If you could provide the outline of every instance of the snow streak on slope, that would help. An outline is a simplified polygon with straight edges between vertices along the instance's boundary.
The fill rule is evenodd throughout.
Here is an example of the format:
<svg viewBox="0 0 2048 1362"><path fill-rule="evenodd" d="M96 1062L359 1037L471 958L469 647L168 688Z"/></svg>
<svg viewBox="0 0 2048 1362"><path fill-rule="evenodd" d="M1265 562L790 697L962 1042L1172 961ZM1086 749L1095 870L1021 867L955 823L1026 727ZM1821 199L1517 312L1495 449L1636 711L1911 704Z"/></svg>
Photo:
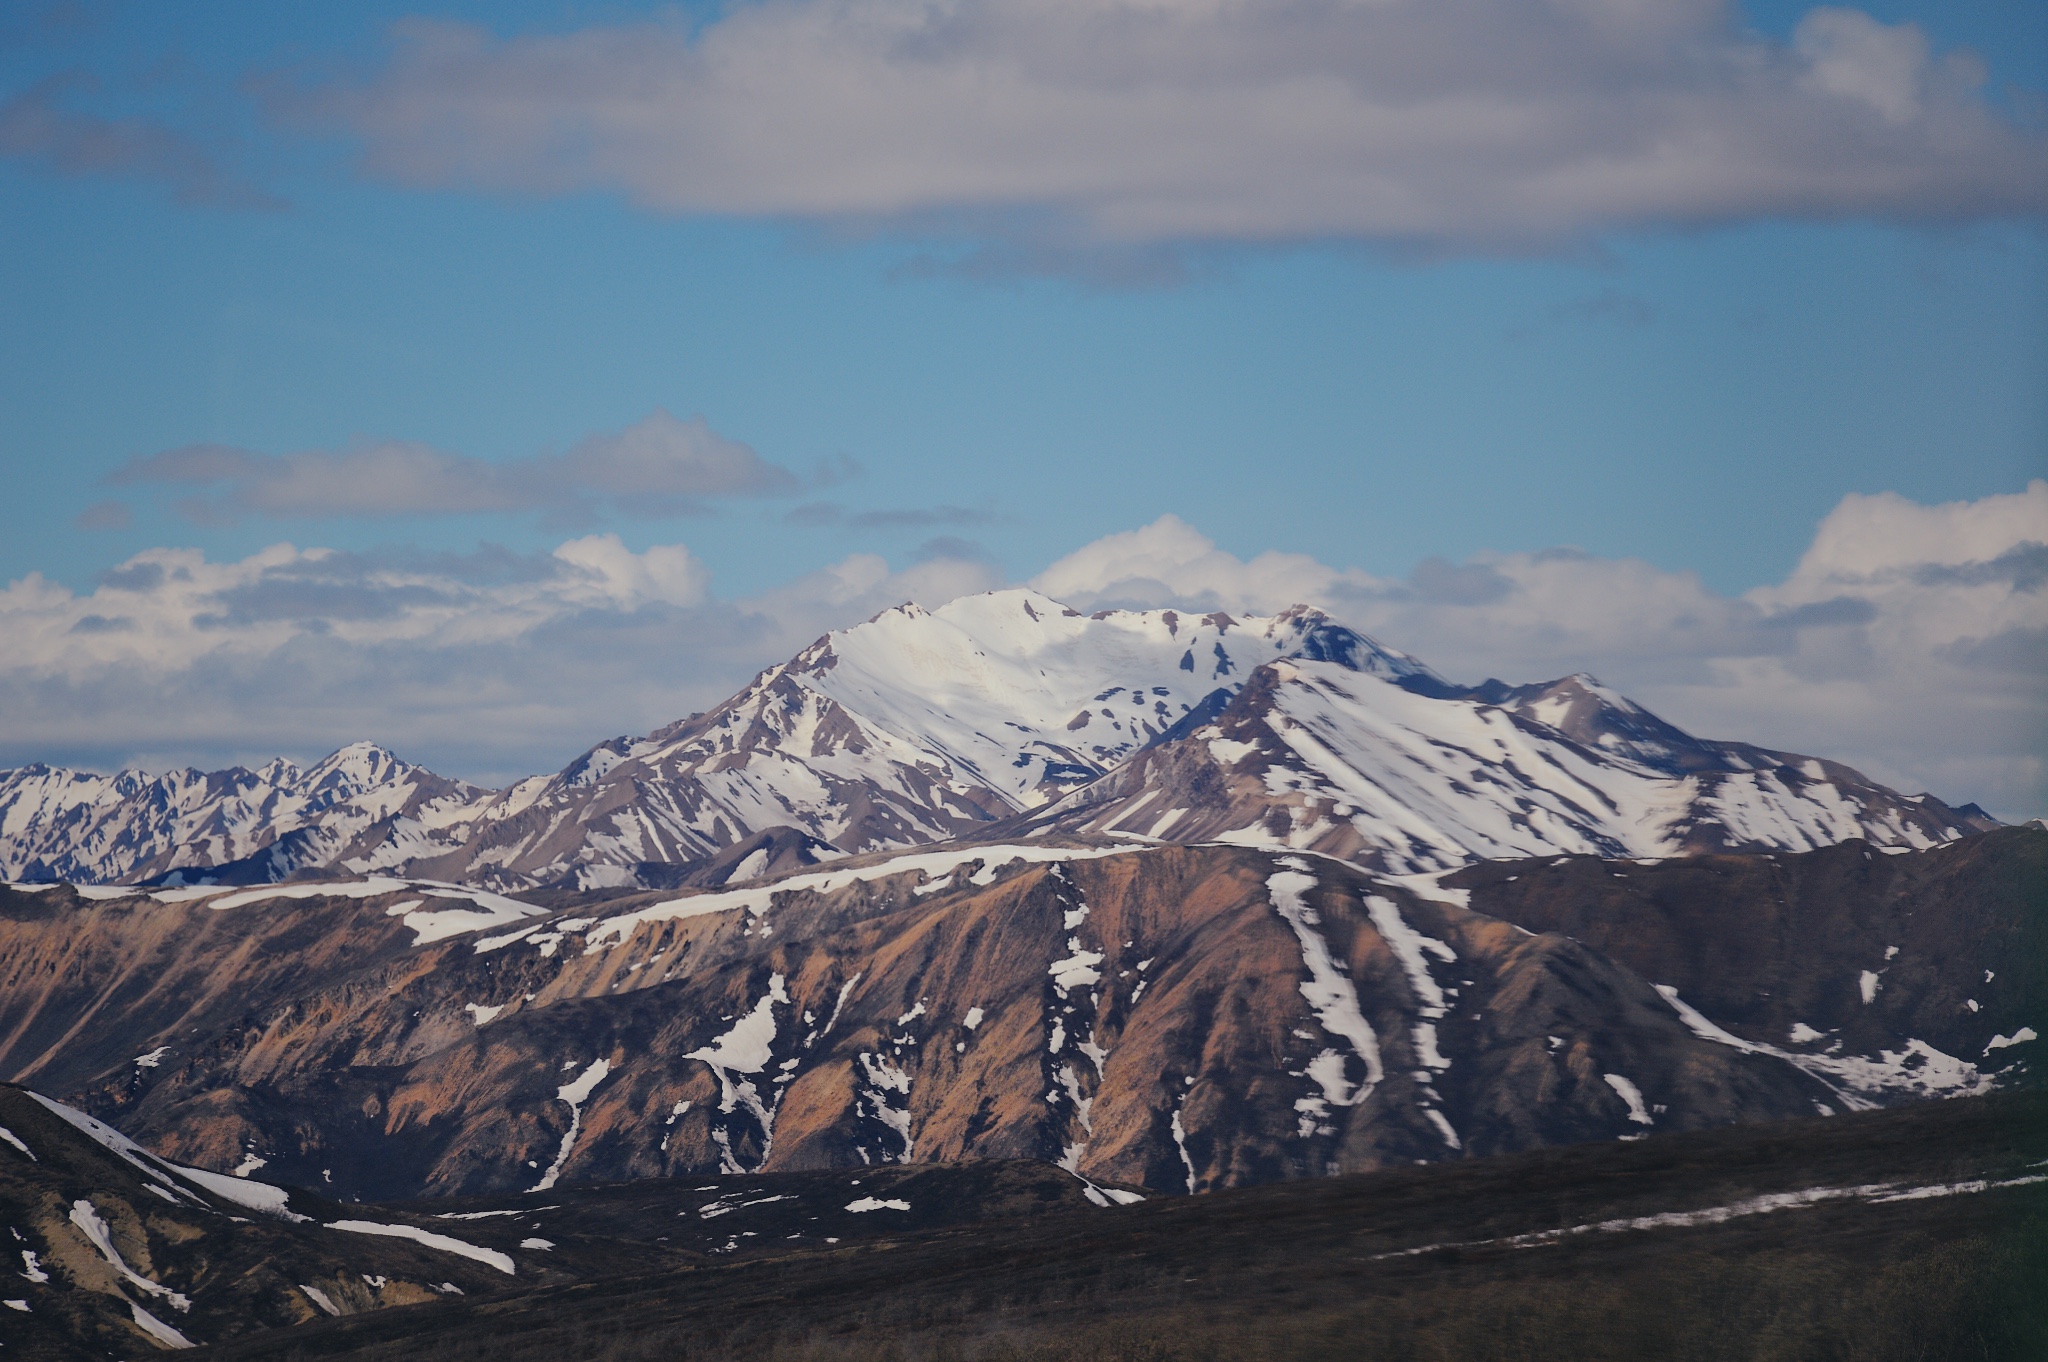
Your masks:
<svg viewBox="0 0 2048 1362"><path fill-rule="evenodd" d="M1792 1192L1767 1194L1695 1210L1667 1212L1575 1224L1559 1228L1493 1239L1432 1243L1409 1249L1373 1255L1372 1261L1483 1247L1527 1248L1548 1246L1575 1236L1716 1225L1738 1218L1809 1208L1846 1199L1874 1204L1982 1193L2043 1183L2048 1176L2024 1175L2006 1179L1976 1179L1953 1183L1903 1187L1890 1183L1810 1188Z"/></svg>
<svg viewBox="0 0 2048 1362"><path fill-rule="evenodd" d="M585 933L586 954L629 942L640 925L744 908L754 919L766 918L777 896L801 892L827 894L856 883L916 873L922 882L912 892L929 893L950 886L959 869L971 864L980 865L967 883L986 886L1008 867L1017 863L1054 863L1098 859L1147 849L1141 846L1121 845L1097 848L1079 848L1039 845L997 846L968 846L894 856L871 864L783 878L747 888L686 896L604 919ZM493 949L510 942L502 938L479 941L477 950Z"/></svg>
<svg viewBox="0 0 2048 1362"><path fill-rule="evenodd" d="M1328 1108L1361 1104L1385 1077L1376 1033L1362 1013L1354 983L1344 973L1320 931L1320 917L1304 896L1318 884L1303 862L1288 861L1293 867L1270 876L1266 885L1274 908L1296 935L1309 976L1299 987L1326 1033L1345 1041L1363 1069L1363 1078L1355 1083L1346 1073L1346 1059L1340 1050L1326 1046L1308 1066L1307 1073L1322 1089L1321 1101L1311 1098L1296 1103L1305 1123L1304 1136L1322 1129L1316 1123L1328 1115Z"/></svg>
<svg viewBox="0 0 2048 1362"><path fill-rule="evenodd" d="M1541 689L1570 694L1572 706L1520 699L1511 707L1482 699L1483 691L1443 694L1321 661L1289 658L1272 664L1210 725L1140 755L1124 772L1070 798L1038 824L1062 830L1316 850L1411 875L1451 869L1474 860L1564 854L1655 858L1713 849L1805 851L1860 836L1884 846L1923 847L1964 835L1969 820L1931 801L1900 797L1841 767L1734 744L1704 744L1576 677ZM1661 726L1672 742L1579 740L1533 716L1547 712L1587 734L1589 702L1616 706L1607 728ZM1178 819L1156 819L1156 809L1182 809Z"/></svg>
<svg viewBox="0 0 2048 1362"><path fill-rule="evenodd" d="M1997 1075L1983 1073L1972 1063L1944 1053L1921 1039L1909 1037L1900 1050L1880 1049L1878 1057L1794 1052L1737 1037L1716 1024L1685 1002L1672 985L1658 984L1654 987L1696 1036L1749 1053L1768 1055L1792 1064L1827 1085L1849 1110L1872 1110L1886 1099L1922 1099L1978 1095L1995 1089Z"/></svg>

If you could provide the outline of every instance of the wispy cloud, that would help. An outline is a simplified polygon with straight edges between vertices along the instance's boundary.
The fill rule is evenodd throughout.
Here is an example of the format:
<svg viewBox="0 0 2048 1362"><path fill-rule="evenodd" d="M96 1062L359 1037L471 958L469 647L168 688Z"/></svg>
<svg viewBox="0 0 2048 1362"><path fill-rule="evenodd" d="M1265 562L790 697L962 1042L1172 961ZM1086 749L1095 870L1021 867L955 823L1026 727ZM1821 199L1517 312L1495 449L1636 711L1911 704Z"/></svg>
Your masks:
<svg viewBox="0 0 2048 1362"><path fill-rule="evenodd" d="M246 182L197 141L163 123L140 117L106 118L65 107L61 97L67 92L89 89L94 82L87 74L71 73L51 77L0 103L0 155L26 160L63 176L139 180L161 184L180 202L238 209L280 209L284 201Z"/></svg>
<svg viewBox="0 0 2048 1362"><path fill-rule="evenodd" d="M80 512L74 519L75 527L86 530L115 530L128 528L132 523L132 511L126 503L116 500L102 500L93 503Z"/></svg>
<svg viewBox="0 0 2048 1362"><path fill-rule="evenodd" d="M193 519L217 520L249 515L314 518L540 512L557 519L577 519L599 506L638 515L693 513L711 498L787 494L801 487L793 473L764 460L745 444L722 437L698 417L685 421L660 410L619 432L590 435L565 452L494 462L405 441L366 442L348 448L275 455L215 444L190 446L134 459L107 478L110 485L176 487L198 493L181 504Z"/></svg>
<svg viewBox="0 0 2048 1362"><path fill-rule="evenodd" d="M793 508L784 518L790 523L810 527L844 527L856 529L920 529L969 526L993 523L999 518L993 508L944 505L937 507L853 510L837 503L813 502Z"/></svg>
<svg viewBox="0 0 2048 1362"><path fill-rule="evenodd" d="M1611 230L1792 218L1955 222L2048 208L2048 137L2006 119L1983 97L1981 63L1966 53L1937 54L1915 24L1888 25L1854 8L1815 8L1786 43L1759 34L1722 0L1292 0L1279 8L1252 0L1001 0L937 6L918 0L785 0L727 8L701 27L681 19L500 38L473 26L415 19L396 25L389 61L354 80L273 78L263 96L279 119L355 138L367 173L397 184L550 194L613 190L654 211L897 226L930 238L1010 243L967 252L964 268L1064 269L1103 251L1158 274L1158 243L1360 241L1425 252L1547 249Z"/></svg>

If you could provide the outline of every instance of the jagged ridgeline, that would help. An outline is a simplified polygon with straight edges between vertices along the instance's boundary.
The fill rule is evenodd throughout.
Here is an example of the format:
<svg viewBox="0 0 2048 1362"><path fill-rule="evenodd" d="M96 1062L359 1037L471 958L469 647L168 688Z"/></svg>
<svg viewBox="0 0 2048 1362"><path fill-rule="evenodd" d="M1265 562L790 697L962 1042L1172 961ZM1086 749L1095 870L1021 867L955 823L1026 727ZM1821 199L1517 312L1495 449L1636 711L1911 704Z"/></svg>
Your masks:
<svg viewBox="0 0 2048 1362"><path fill-rule="evenodd" d="M279 759L257 770L95 776L35 765L0 774L0 875L19 881L242 884L379 873L513 891L717 885L847 856L971 837L1087 832L1181 842L1221 841L1323 852L1400 874L1444 870L1477 859L1552 854L1657 857L1713 850L1802 851L1858 837L1888 847L1929 847L1995 825L1979 810L1889 790L1834 762L1690 736L1583 675L1530 686L1453 686L1419 662L1300 606L1270 618L1126 610L1084 615L1027 590L961 598L932 613L910 604L822 639L715 708L639 738L602 742L560 772L493 792L437 776L363 743L305 770Z"/></svg>

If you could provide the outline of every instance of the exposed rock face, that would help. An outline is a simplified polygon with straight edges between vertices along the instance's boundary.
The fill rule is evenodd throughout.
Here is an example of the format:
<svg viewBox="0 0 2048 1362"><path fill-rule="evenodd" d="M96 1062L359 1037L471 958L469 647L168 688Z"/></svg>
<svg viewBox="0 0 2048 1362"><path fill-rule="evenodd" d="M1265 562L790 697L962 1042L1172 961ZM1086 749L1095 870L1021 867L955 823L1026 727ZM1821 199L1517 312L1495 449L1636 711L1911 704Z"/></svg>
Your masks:
<svg viewBox="0 0 2048 1362"><path fill-rule="evenodd" d="M1184 842L1218 839L1318 850L1398 871L1443 870L1475 859L1539 854L1666 855L1705 850L1803 850L1852 838L1922 847L1996 825L1978 811L1896 794L1833 762L1693 738L1583 676L1531 687L1454 687L1418 662L1299 606L1269 619L1118 610L1085 617L1031 591L961 598L932 613L910 604L824 638L718 707L640 738L604 742L560 772L493 793L443 780L361 744L313 768L99 778L38 767L0 774L0 872L12 878L236 883L381 872L519 890L671 887L723 883L837 857L1005 831L1116 832Z"/></svg>
<svg viewBox="0 0 2048 1362"><path fill-rule="evenodd" d="M219 1170L262 1157L266 1176L367 1197L520 1190L555 1182L968 1158L1047 1158L1091 1179L1181 1192L1989 1088L1995 1072L2019 1080L2044 981L2008 957L2036 942L2046 832L2016 828L1935 851L1880 855L1859 844L1810 855L1666 862L1522 862L1405 880L1286 850L1207 846L958 846L845 861L776 881L678 897L638 894L443 940L410 925L420 889L293 899L84 900L69 888L0 897L15 988L49 975L41 1001L13 1005L0 1074L34 1073L169 1156ZM136 981L142 962L171 989L209 981L208 1001L173 1010ZM1862 971L1882 972L1871 1005L1860 1003ZM326 945L292 956L290 929ZM57 1012L85 1021L62 1033L47 1018ZM1794 1020L1823 1038L1793 1043Z"/></svg>

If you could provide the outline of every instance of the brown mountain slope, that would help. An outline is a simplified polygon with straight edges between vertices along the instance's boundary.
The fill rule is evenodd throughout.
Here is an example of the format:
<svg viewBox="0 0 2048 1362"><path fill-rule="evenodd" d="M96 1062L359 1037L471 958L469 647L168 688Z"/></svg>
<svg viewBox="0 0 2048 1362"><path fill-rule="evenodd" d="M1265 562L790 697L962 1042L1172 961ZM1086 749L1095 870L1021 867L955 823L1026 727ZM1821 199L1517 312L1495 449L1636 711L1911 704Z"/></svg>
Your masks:
<svg viewBox="0 0 2048 1362"><path fill-rule="evenodd" d="M1887 854L1864 843L1850 843L1798 856L1699 856L1642 864L1583 858L1470 866L1439 881L1469 894L1471 908L1538 932L1564 932L1650 981L1668 986L1736 1036L1804 1055L1880 1056L1889 1046L1909 1072L1928 1068L1930 1056L1906 1052L1912 1041L2020 1078L2040 1042L2014 1038L2048 1030L2048 832L2031 825L1996 830L1920 854Z"/></svg>
<svg viewBox="0 0 2048 1362"><path fill-rule="evenodd" d="M1101 1179L1172 1189L1226 1185L1984 1088L1993 1069L2020 1079L2042 985L2032 969L2046 832L2017 828L1938 851L1881 857L1854 846L1796 857L1665 862L1531 861L1400 883L1328 861L1233 847L958 848L861 862L753 888L671 898L641 894L468 937L408 945L405 890L289 899L95 900L64 890L1 896L11 1045L0 1058L186 1162L227 1171L259 1157L268 1176L358 1196L520 1189L543 1181L962 1157L1049 1158ZM1871 1004L1859 1001L1863 970L1879 978Z"/></svg>
<svg viewBox="0 0 2048 1362"><path fill-rule="evenodd" d="M970 848L880 858L717 895L619 897L591 910L410 948L390 944L391 895L249 903L219 913L195 901L116 911L54 891L13 909L17 946L94 1018L67 1043L19 1049L103 1115L171 1157L222 1170L263 1158L264 1176L356 1197L520 1190L545 1182L960 1158L1046 1158L1100 1180L1181 1191L1780 1116L1928 1091L1928 1073L1843 1073L1852 1050L1820 1066L1714 1039L1651 986L1677 982L1680 1002L1714 1011L1719 995L1691 996L1695 977L1616 964L1620 951L1472 911L1427 879L1397 882L1327 860L1237 847ZM1964 860L1954 849L1872 861L1915 868L1899 901L1950 918L1952 937L2004 950L1981 923L2008 919L2038 881L2027 836L2008 836ZM133 933L160 942L160 958L248 1005L197 1030L145 1030L154 1003L105 962L130 959ZM1757 953L1799 978L1848 969L1800 938L1758 935ZM322 942L324 975L283 977L281 923L297 918ZM1963 946L1925 965L1953 987L1995 965ZM217 934L240 922L268 947L224 953ZM1940 1091L1978 1090L1989 1080L1963 1063ZM2006 1000L2020 1017L2040 993L2022 976ZM1904 1050L1911 1034L1877 1030L1869 1043ZM1954 868L1982 864L1988 879L1963 883ZM131 1060L163 1045L154 1067Z"/></svg>
<svg viewBox="0 0 2048 1362"><path fill-rule="evenodd" d="M204 898L169 902L144 893L100 898L105 892L57 885L34 893L0 888L0 1077L58 1094L135 1065L137 1055L236 1025L243 1016L367 968L388 964L404 970L416 933L384 909L417 894L355 899L339 896L260 904L215 912Z"/></svg>

